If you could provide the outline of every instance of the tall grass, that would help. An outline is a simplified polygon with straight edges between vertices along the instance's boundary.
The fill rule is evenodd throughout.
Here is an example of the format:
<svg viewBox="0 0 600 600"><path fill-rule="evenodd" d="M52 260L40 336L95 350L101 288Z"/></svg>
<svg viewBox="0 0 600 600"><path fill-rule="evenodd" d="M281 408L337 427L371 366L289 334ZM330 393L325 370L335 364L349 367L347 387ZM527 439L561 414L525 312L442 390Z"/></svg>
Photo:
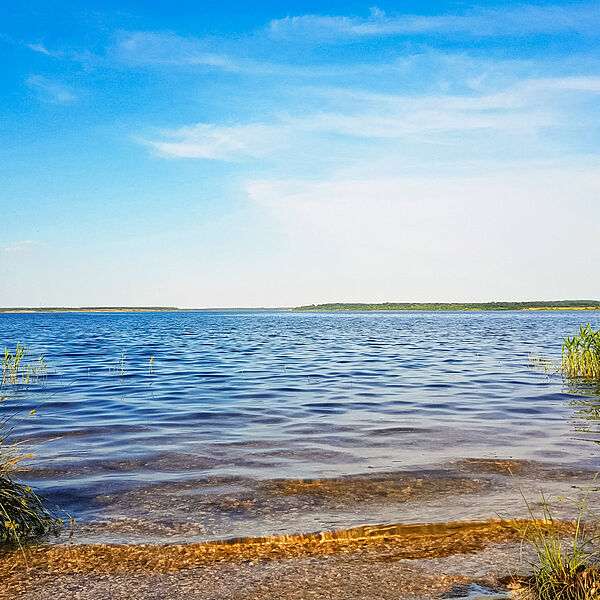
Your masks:
<svg viewBox="0 0 600 600"><path fill-rule="evenodd" d="M600 520L587 506L588 495L599 474L596 474L582 501L574 503L579 507L578 516L573 530L566 535L563 526L555 521L543 494L541 494L542 518L536 518L530 504L525 500L531 520L522 532L524 542L529 543L535 551L538 561L533 566L533 576L524 583L524 597L528 600L598 600L600 596L600 566L598 562L598 553L595 549L598 538L595 532L597 528L584 521L584 517L593 517L596 521Z"/></svg>
<svg viewBox="0 0 600 600"><path fill-rule="evenodd" d="M593 330L590 323L585 327L581 325L579 332L571 337L565 337L563 341L562 354L561 370L564 375L569 378L582 378L596 381L600 381L600 330L596 331Z"/></svg>
<svg viewBox="0 0 600 600"><path fill-rule="evenodd" d="M16 476L19 461L34 455L19 453L16 445L7 442L7 436L11 433L13 420L20 412L18 406L0 421L0 547L22 546L41 537L58 533L62 523L45 505L43 500L28 486L17 480ZM24 386L44 376L46 372L46 366L43 355L33 361L29 358L29 349L18 343L14 352L5 349L2 364L2 380L0 386L0 402L6 402L11 388ZM28 412L35 414L35 409Z"/></svg>
<svg viewBox="0 0 600 600"><path fill-rule="evenodd" d="M16 348L14 352L5 347L2 363L2 387L22 384L26 385L46 375L46 365L44 361L44 357L40 356L36 359L32 361L29 357L29 348L17 342Z"/></svg>
<svg viewBox="0 0 600 600"><path fill-rule="evenodd" d="M0 547L5 546L22 546L39 538L58 533L62 524L62 520L53 515L45 505L43 500L28 486L14 479L14 474L18 461L32 455L11 456L0 442Z"/></svg>

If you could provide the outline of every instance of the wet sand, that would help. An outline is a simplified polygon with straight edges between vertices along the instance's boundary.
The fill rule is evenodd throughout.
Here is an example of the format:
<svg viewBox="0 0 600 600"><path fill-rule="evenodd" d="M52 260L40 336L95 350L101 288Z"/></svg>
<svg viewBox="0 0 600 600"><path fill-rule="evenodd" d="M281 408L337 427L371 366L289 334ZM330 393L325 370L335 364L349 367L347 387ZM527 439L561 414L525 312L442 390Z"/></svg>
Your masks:
<svg viewBox="0 0 600 600"><path fill-rule="evenodd" d="M298 559L262 564L225 564L162 575L138 574L105 575L101 573L88 575L42 576L30 578L20 584L19 588L2 586L2 597L8 600L24 598L35 600L296 600L402 600L448 598L465 598L472 584L469 578L454 574L432 574L427 568L405 562L387 563L374 563L349 556L327 559ZM488 589L504 589L502 582L495 587L494 580L479 580ZM503 594L496 598L508 597Z"/></svg>
<svg viewBox="0 0 600 600"><path fill-rule="evenodd" d="M496 591L505 590L516 565L513 561L519 554L519 530L523 522L492 520L487 522L372 526L339 532L210 543L163 546L142 545L134 546L89 545L85 546L50 546L26 550L27 565L21 553L13 552L0 560L0 589L3 598L61 599L66 598L93 599L158 598L169 600L188 598L207 599L243 599L376 598L387 599L455 597L464 596L473 582Z"/></svg>

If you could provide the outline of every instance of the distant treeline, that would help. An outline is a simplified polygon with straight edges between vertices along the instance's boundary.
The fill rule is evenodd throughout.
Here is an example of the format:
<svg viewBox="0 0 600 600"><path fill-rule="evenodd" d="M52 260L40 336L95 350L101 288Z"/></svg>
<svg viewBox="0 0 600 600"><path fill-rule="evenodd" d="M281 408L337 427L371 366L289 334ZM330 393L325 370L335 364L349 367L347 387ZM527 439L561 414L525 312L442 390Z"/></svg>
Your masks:
<svg viewBox="0 0 600 600"><path fill-rule="evenodd" d="M557 301L502 302L468 303L394 303L390 302L382 303L331 303L294 307L292 311L506 311L529 310L569 310L600 309L600 300L559 300Z"/></svg>

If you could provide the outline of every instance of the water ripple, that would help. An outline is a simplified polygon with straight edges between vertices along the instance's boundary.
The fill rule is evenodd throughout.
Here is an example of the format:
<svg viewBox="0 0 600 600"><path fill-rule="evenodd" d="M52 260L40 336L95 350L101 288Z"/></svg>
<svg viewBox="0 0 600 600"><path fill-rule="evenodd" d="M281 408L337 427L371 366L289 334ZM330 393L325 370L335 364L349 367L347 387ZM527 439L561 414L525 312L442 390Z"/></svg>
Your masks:
<svg viewBox="0 0 600 600"><path fill-rule="evenodd" d="M0 314L0 346L14 347L18 341L28 345L33 356L44 354L50 369L45 381L11 393L10 401L0 404L0 419L20 408L15 428L19 440L35 445L34 471L40 490L69 510L101 511L103 518L119 515L119 499L111 514L110 501L97 502L99 496L114 498L132 497L145 486L206 478L248 477L255 481L336 477L408 467L433 468L448 460L476 456L599 466L600 413L598 402L581 390L565 389L560 378L526 368L530 354L559 359L562 336L569 335L585 320L600 328L599 313L408 313L306 314L284 313L188 313L86 314ZM37 414L20 418L35 408Z"/></svg>

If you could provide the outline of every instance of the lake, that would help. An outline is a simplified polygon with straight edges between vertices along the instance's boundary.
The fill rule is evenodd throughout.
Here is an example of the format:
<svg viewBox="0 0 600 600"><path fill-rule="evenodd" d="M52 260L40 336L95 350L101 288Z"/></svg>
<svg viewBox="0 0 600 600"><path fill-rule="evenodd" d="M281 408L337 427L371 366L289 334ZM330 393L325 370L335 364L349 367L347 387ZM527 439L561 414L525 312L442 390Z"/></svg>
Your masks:
<svg viewBox="0 0 600 600"><path fill-rule="evenodd" d="M18 406L23 410L12 422L12 436L35 454L22 478L77 519L76 538L85 541L187 541L336 529L370 523L415 522L495 517L498 505L515 511L519 499L492 464L509 460L528 482L585 478L599 466L599 398L564 386L561 376L529 366L531 356L560 360L562 337L573 333L581 322L600 328L599 312L443 312L355 313L225 312L0 314L0 346L13 348L18 341L29 346L32 359L43 353L48 369L45 380L16 391L1 405L5 417Z"/></svg>

